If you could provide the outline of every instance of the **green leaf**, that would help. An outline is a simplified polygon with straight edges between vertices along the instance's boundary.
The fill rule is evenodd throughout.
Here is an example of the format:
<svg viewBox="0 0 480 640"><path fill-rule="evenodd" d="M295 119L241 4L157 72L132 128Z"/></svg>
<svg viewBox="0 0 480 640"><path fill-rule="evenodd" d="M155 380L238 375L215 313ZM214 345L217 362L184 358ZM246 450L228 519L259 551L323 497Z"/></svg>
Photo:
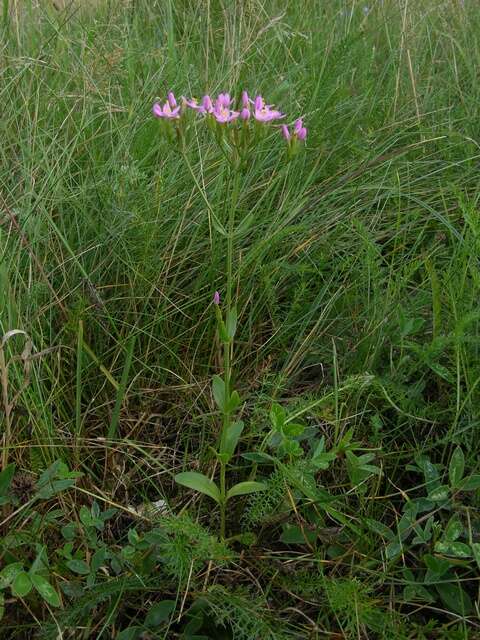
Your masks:
<svg viewBox="0 0 480 640"><path fill-rule="evenodd" d="M234 390L231 394L230 398L227 404L227 409L229 413L233 413L240 404L241 402L240 396L236 390Z"/></svg>
<svg viewBox="0 0 480 640"><path fill-rule="evenodd" d="M304 429L304 425L295 423L286 423L283 428L283 432L286 436L291 437L297 437L301 435L303 433Z"/></svg>
<svg viewBox="0 0 480 640"><path fill-rule="evenodd" d="M94 523L94 519L89 509L84 505L82 505L79 512L79 516L82 523L83 524L88 527L88 526L92 526Z"/></svg>
<svg viewBox="0 0 480 640"><path fill-rule="evenodd" d="M449 475L450 485L453 487L457 487L462 479L464 474L465 464L465 460L464 456L463 451L461 447L457 446L452 455L449 466Z"/></svg>
<svg viewBox="0 0 480 640"><path fill-rule="evenodd" d="M243 421L238 421L231 424L226 431L225 435L222 449L221 453L226 453L230 459L234 453L244 428L244 424Z"/></svg>
<svg viewBox="0 0 480 640"><path fill-rule="evenodd" d="M21 571L15 577L11 586L12 594L19 597L23 597L27 595L31 591L32 587L32 582L28 573Z"/></svg>
<svg viewBox="0 0 480 640"><path fill-rule="evenodd" d="M144 631L143 627L139 626L133 626L122 630L116 637L116 640L136 640L140 638L143 631Z"/></svg>
<svg viewBox="0 0 480 640"><path fill-rule="evenodd" d="M149 610L147 614L145 619L145 623L147 626L154 627L158 626L164 622L168 621L172 613L175 609L176 603L172 600L165 600L160 602L153 605Z"/></svg>
<svg viewBox="0 0 480 640"><path fill-rule="evenodd" d="M282 534L280 538L281 542L288 544L304 544L307 542L313 543L316 539L317 535L315 531L307 530L302 530L298 525L288 524L284 524Z"/></svg>
<svg viewBox="0 0 480 640"><path fill-rule="evenodd" d="M441 598L448 610L461 615L468 615L473 612L473 605L469 596L459 585L448 583L440 583L435 585L435 587Z"/></svg>
<svg viewBox="0 0 480 640"><path fill-rule="evenodd" d="M216 231L220 233L222 236L227 237L227 232L216 216L211 211L211 218L212 224Z"/></svg>
<svg viewBox="0 0 480 640"><path fill-rule="evenodd" d="M275 459L271 455L261 452L248 452L241 455L241 457L249 461L259 464L272 464Z"/></svg>
<svg viewBox="0 0 480 640"><path fill-rule="evenodd" d="M10 585L14 580L17 574L23 571L23 564L19 562L15 562L17 563L12 563L3 568L0 574L0 590Z"/></svg>
<svg viewBox="0 0 480 640"><path fill-rule="evenodd" d="M221 411L225 411L226 401L226 394L225 383L223 379L219 376L215 374L212 381L212 389L214 398L217 405Z"/></svg>
<svg viewBox="0 0 480 640"><path fill-rule="evenodd" d="M471 546L472 552L475 559L479 568L480 568L480 543L472 543Z"/></svg>
<svg viewBox="0 0 480 640"><path fill-rule="evenodd" d="M235 237L239 237L245 233L249 228L251 224L255 218L254 214L251 212L244 217L236 229L234 233Z"/></svg>
<svg viewBox="0 0 480 640"><path fill-rule="evenodd" d="M66 562L67 566L71 571L80 575L88 575L90 572L90 568L88 564L84 561L79 559L73 559Z"/></svg>
<svg viewBox="0 0 480 640"><path fill-rule="evenodd" d="M314 459L322 454L323 454L325 447L325 437L322 435L313 453L312 458Z"/></svg>
<svg viewBox="0 0 480 640"><path fill-rule="evenodd" d="M234 305L227 313L226 320L226 324L227 334L230 340L232 340L236 334L237 324L237 310Z"/></svg>
<svg viewBox="0 0 480 640"><path fill-rule="evenodd" d="M443 537L443 542L453 542L459 538L464 532L464 527L462 523L457 515L453 515L450 519L445 529Z"/></svg>
<svg viewBox="0 0 480 640"><path fill-rule="evenodd" d="M206 476L197 472L183 472L175 476L175 481L181 485L190 488L207 495L219 503L221 502L221 497L220 492L216 484Z"/></svg>
<svg viewBox="0 0 480 640"><path fill-rule="evenodd" d="M227 499L236 496L248 494L265 490L268 486L265 484L260 482L250 481L244 481L246 482L241 482L235 485L228 491L227 495Z"/></svg>
<svg viewBox="0 0 480 640"><path fill-rule="evenodd" d="M440 558L430 554L423 555L423 560L430 571L437 576L440 577L444 575L447 572L451 565L449 561L443 558Z"/></svg>
<svg viewBox="0 0 480 640"><path fill-rule="evenodd" d="M472 491L476 490L480 488L480 475L471 475L463 480L460 488L463 491Z"/></svg>
<svg viewBox="0 0 480 640"><path fill-rule="evenodd" d="M386 557L390 560L401 554L402 549L402 546L400 542L394 541L388 544L385 548Z"/></svg>
<svg viewBox="0 0 480 640"><path fill-rule="evenodd" d="M442 502L449 498L450 488L446 485L441 485L435 489L428 495L428 499L434 502Z"/></svg>
<svg viewBox="0 0 480 640"><path fill-rule="evenodd" d="M11 463L4 468L0 473L0 496L5 496L8 490L14 474L16 469L15 463Z"/></svg>
<svg viewBox="0 0 480 640"><path fill-rule="evenodd" d="M470 546L464 543L458 542L447 542L438 541L435 545L435 552L454 557L459 558L469 558L472 556L472 552Z"/></svg>
<svg viewBox="0 0 480 640"><path fill-rule="evenodd" d="M30 576L31 581L35 589L47 603L54 607L60 607L61 605L60 597L52 585L42 576L38 574L35 574Z"/></svg>
<svg viewBox="0 0 480 640"><path fill-rule="evenodd" d="M388 527L381 522L367 517L364 521L369 530L386 539L391 541L394 537L394 534L389 527Z"/></svg>
<svg viewBox="0 0 480 640"><path fill-rule="evenodd" d="M270 418L272 425L276 431L282 431L285 421L285 411L281 405L274 403L271 408L270 413Z"/></svg>

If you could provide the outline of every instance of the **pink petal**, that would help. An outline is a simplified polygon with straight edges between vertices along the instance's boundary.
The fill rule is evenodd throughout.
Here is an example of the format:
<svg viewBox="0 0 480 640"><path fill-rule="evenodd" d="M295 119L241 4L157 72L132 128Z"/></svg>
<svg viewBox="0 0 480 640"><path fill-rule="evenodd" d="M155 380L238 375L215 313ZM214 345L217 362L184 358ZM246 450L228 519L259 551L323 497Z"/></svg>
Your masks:
<svg viewBox="0 0 480 640"><path fill-rule="evenodd" d="M167 96L169 105L173 110L177 105L177 103L174 95L173 92L170 91Z"/></svg>
<svg viewBox="0 0 480 640"><path fill-rule="evenodd" d="M281 129L283 137L288 141L290 140L291 136L288 128L285 124L281 126Z"/></svg>
<svg viewBox="0 0 480 640"><path fill-rule="evenodd" d="M154 103L152 110L154 116L161 118L164 117L164 116L161 105L157 103Z"/></svg>

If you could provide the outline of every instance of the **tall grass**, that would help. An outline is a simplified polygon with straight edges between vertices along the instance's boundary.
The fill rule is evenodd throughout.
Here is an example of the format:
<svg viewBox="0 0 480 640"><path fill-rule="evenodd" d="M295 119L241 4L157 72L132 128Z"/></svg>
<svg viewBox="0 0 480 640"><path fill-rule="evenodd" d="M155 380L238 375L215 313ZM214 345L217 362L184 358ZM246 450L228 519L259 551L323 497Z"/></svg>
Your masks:
<svg viewBox="0 0 480 640"><path fill-rule="evenodd" d="M222 212L221 187L224 168L209 137L200 130L186 142L191 173L176 150L163 139L150 113L152 101L172 89L188 96L224 90L259 92L288 113L303 113L310 132L304 155L287 164L281 137L276 130L249 164L238 208L254 214L254 222L242 239L236 274L239 302L237 380L250 421L247 439L253 450L264 438L271 401L280 402L337 445L351 428L355 439L378 452L384 476L347 517L359 526L361 518L400 520L399 500L421 484L408 468L420 454L447 465L456 446L462 446L469 471L478 469L479 389L479 121L480 12L473 2L409 0L302 2L213 0L165 2L101 2L96 7L3 4L0 63L0 245L0 333L21 328L34 345L31 379L16 403L7 447L18 468L35 476L59 457L84 475L79 488L58 501L65 523L90 498L125 509L165 497L179 509L183 502L170 479L175 471L214 464L208 446L218 429L209 381L218 366L214 315L209 307L214 289L224 290L224 257L205 200ZM279 613L293 621L292 637L326 637L327 632L345 633L344 637L395 637L368 624L372 602L397 612L425 608L401 637L414 637L423 624L426 637L472 637L479 617L452 612L447 603L411 604L396 589L409 560L389 571L388 561L354 570L357 560L374 552L365 540L357 558L322 579L322 598L312 595L312 585L290 602L286 595L295 587L285 568L291 562L300 583L308 562L321 565L320 551L305 550L305 563L283 548L274 535L261 541L264 557L288 560L278 576L267 573L262 589L276 593L257 616ZM114 594L98 628L86 626L85 637L113 637L121 622L133 619L131 596ZM33 608L28 626L17 631L21 603L9 609L7 637L25 637L50 613ZM13 360L8 373L12 396L23 384L23 362ZM205 594L211 613L224 606L223 586ZM341 604L359 579L357 618ZM478 522L478 497L465 507L475 539ZM184 611L194 596L180 580L178 597ZM228 604L233 617L249 604L237 594ZM119 544L126 532L119 526L111 538ZM11 359L17 346L12 339L5 350ZM242 584L255 567L243 567ZM29 529L19 516L18 530Z"/></svg>

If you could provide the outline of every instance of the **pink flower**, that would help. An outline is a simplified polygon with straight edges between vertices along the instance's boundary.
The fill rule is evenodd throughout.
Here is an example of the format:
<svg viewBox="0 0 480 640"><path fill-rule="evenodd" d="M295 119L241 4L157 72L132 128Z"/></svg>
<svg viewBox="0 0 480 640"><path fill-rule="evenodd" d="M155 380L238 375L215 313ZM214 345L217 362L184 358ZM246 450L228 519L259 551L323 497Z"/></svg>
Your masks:
<svg viewBox="0 0 480 640"><path fill-rule="evenodd" d="M300 118L298 119L297 119L294 125L294 133L297 137L299 140L303 141L306 139L307 133L307 129L303 126L303 122L301 118Z"/></svg>
<svg viewBox="0 0 480 640"><path fill-rule="evenodd" d="M244 109L248 109L250 105L251 102L249 97L247 91L243 91L242 94L242 105Z"/></svg>
<svg viewBox="0 0 480 640"><path fill-rule="evenodd" d="M215 291L213 299L213 303L216 305L219 305L220 301L220 295L218 291Z"/></svg>
<svg viewBox="0 0 480 640"><path fill-rule="evenodd" d="M212 113L215 118L217 122L221 123L221 124L230 122L238 118L240 114L236 111L234 111L229 108L232 101L228 93L226 94L220 94L216 100Z"/></svg>
<svg viewBox="0 0 480 640"><path fill-rule="evenodd" d="M152 109L153 115L159 118L163 118L169 120L178 119L180 116L180 106L177 106L175 98L172 92L169 92L168 99L162 107L158 102L154 104Z"/></svg>
<svg viewBox="0 0 480 640"><path fill-rule="evenodd" d="M186 105L201 114L204 115L213 111L213 104L211 99L209 95L205 95L202 99L201 103L199 104L196 99L193 98L189 100L185 98L184 99Z"/></svg>
<svg viewBox="0 0 480 640"><path fill-rule="evenodd" d="M247 108L242 108L241 112L240 113L240 118L245 121L249 119L251 114L250 115L250 110Z"/></svg>
<svg viewBox="0 0 480 640"><path fill-rule="evenodd" d="M233 100L230 96L230 94L228 93L220 93L218 97L216 103L226 108L229 108Z"/></svg>
<svg viewBox="0 0 480 640"><path fill-rule="evenodd" d="M272 108L273 105L267 105L263 99L261 95L257 95L253 103L254 105L254 116L257 121L262 122L269 122L278 119L285 117L281 112Z"/></svg>
<svg viewBox="0 0 480 640"><path fill-rule="evenodd" d="M304 141L307 136L307 129L303 125L303 120L300 118L295 121L292 135L286 125L282 125L281 130L282 135L288 143L293 142L296 140Z"/></svg>
<svg viewBox="0 0 480 640"><path fill-rule="evenodd" d="M284 138L288 141L290 140L291 136L291 135L287 126L288 125L283 124L281 127L282 134Z"/></svg>

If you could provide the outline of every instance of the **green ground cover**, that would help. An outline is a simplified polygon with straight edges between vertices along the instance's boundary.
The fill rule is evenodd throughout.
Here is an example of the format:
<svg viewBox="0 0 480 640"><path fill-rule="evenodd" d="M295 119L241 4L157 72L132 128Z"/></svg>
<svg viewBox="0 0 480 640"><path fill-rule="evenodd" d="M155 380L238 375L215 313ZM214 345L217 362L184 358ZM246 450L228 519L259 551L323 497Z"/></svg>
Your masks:
<svg viewBox="0 0 480 640"><path fill-rule="evenodd" d="M480 8L474 1L340 0L141 0L55 7L3 0L0 34L0 362L2 453L0 479L0 638L160 638L238 640L301 638L479 638L480 516L480 310L479 118ZM207 126L191 124L183 145L169 139L150 109L170 91L190 97L229 91L238 101L242 90L262 94L292 119L303 115L309 134L300 154L289 160L277 125L268 125L234 171ZM233 201L236 223L248 220L234 239L231 294L237 310L235 341L224 345L212 296L220 291L219 313L227 314L227 241L224 235ZM225 468L227 485L259 481L263 490L235 496L226 504L224 536L217 494L210 484L192 490L199 476L174 476L201 472L220 486ZM223 414L244 424L238 443L226 458L218 455ZM227 401L236 389L239 405L226 412L219 388L232 357Z"/></svg>

